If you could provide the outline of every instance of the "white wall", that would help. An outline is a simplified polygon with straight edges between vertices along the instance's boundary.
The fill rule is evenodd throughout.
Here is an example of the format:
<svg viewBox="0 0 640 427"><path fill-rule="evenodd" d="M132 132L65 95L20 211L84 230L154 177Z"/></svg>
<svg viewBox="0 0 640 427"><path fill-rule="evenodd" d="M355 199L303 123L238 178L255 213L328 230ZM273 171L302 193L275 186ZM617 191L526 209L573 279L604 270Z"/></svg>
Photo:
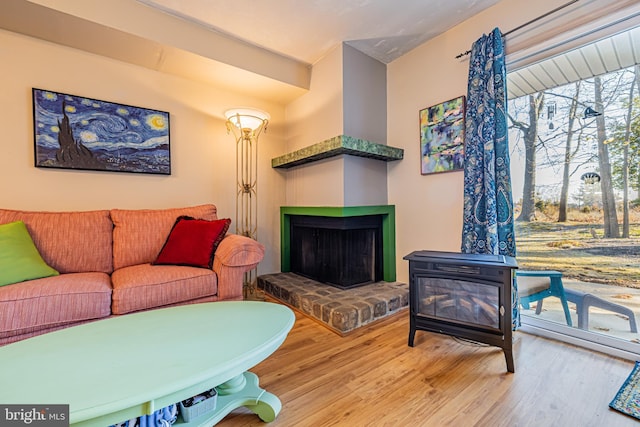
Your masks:
<svg viewBox="0 0 640 427"><path fill-rule="evenodd" d="M294 151L331 138L341 134L343 129L343 110L342 95L343 79L342 74L343 62L341 46L337 46L313 66L312 75L309 92L290 103L286 108L286 142L288 151Z"/></svg>
<svg viewBox="0 0 640 427"><path fill-rule="evenodd" d="M380 144L386 144L386 89L386 65L348 45L343 44L343 76L344 134Z"/></svg>
<svg viewBox="0 0 640 427"><path fill-rule="evenodd" d="M388 145L405 149L402 162L389 162L388 167L388 203L396 206L396 224L397 276L400 281L408 281L408 263L401 258L413 251L427 249L459 252L461 241L463 193L463 171L421 176L420 171L419 122L418 114L420 110L467 93L468 58L454 59L457 54L467 51L479 37L497 27L506 32L563 4L565 0L542 0L534 2L527 0L504 0L494 6L422 45L387 65L387 90L388 96L387 111Z"/></svg>
<svg viewBox="0 0 640 427"><path fill-rule="evenodd" d="M344 156L344 193L343 206L358 206L387 205L387 164L383 161L375 160L354 156Z"/></svg>
<svg viewBox="0 0 640 427"><path fill-rule="evenodd" d="M386 65L348 45L343 44L343 76L344 134L380 144L386 144L387 124L386 104L387 100L386 75ZM387 175L386 162L353 156L344 156L344 206L387 205Z"/></svg>
<svg viewBox="0 0 640 427"><path fill-rule="evenodd" d="M5 31L0 31L0 106L0 127L3 131L0 140L0 208L62 211L118 208L160 208L212 203L217 204L219 217L230 217L235 223L235 142L233 136L227 134L223 114L226 109L238 106L251 106L270 112L273 125L260 137L259 203L260 209L258 239L267 246L267 255L259 268L260 274L280 271L279 260L279 206L284 204L284 182L282 177L270 167L270 159L285 151L282 135L284 108L276 104L84 52ZM125 173L60 170L34 167L33 117L31 91L34 87L107 101L155 109L170 112L171 176Z"/></svg>
<svg viewBox="0 0 640 427"><path fill-rule="evenodd" d="M386 143L386 65L342 43L314 65L311 80L311 90L287 106L286 110L287 124L287 153L341 135L346 135L382 144ZM387 187L386 164L380 161L344 155L291 168L281 172L286 181L288 206L351 206L387 204Z"/></svg>
<svg viewBox="0 0 640 427"><path fill-rule="evenodd" d="M279 155L294 151L342 134L343 122L342 85L342 50L337 46L313 67L310 87L310 91L289 104L286 109L286 147ZM286 202L282 205L309 206L316 206L320 204L335 206L340 205L343 197L343 175L342 158L332 158L313 163L279 171L286 184Z"/></svg>

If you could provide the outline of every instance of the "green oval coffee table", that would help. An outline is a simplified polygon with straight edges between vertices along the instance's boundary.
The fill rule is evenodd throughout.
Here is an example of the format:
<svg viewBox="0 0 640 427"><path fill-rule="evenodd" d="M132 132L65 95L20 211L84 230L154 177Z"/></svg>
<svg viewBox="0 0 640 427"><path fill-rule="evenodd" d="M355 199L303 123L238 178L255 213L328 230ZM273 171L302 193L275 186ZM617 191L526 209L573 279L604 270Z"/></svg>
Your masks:
<svg viewBox="0 0 640 427"><path fill-rule="evenodd" d="M152 412L218 386L218 398L216 410L193 419L186 425L179 416L177 426L212 426L237 407L244 406L256 413L265 422L273 421L281 409L281 403L276 396L258 387L258 377L247 370L267 358L283 343L295 320L293 312L285 306L273 303L240 301L196 304L160 309L110 318L50 333L0 347L0 400L1 404L70 404L70 425L103 427Z"/></svg>

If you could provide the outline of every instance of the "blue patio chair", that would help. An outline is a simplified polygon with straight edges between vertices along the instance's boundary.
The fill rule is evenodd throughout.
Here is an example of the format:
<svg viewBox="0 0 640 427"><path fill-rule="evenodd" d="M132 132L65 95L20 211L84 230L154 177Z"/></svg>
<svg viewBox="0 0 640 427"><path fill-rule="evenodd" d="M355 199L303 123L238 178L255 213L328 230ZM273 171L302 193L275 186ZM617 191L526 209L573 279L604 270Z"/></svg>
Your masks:
<svg viewBox="0 0 640 427"><path fill-rule="evenodd" d="M562 281L562 272L550 270L538 271L525 271L517 270L516 275L520 303L525 309L529 309L530 303L540 301L536 306L536 314L540 315L542 308L542 300L552 296L560 299L568 326L572 326L572 322Z"/></svg>

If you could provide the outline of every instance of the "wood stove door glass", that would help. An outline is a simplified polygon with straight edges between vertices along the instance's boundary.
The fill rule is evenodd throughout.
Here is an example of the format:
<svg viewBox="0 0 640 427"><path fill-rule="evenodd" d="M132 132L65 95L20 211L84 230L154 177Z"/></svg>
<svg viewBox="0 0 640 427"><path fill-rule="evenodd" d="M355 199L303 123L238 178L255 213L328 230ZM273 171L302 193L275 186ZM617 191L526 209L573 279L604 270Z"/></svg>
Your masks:
<svg viewBox="0 0 640 427"><path fill-rule="evenodd" d="M417 276L416 280L417 294L417 306L418 311L416 314L455 322L483 326L500 330L499 304L500 300L500 288L496 286L462 280Z"/></svg>

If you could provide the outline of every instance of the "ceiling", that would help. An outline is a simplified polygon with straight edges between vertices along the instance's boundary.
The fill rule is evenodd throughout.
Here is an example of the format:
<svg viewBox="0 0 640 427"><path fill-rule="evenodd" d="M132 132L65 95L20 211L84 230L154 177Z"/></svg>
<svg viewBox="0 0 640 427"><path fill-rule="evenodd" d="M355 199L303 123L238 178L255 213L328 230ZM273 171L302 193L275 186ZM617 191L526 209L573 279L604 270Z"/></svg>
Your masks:
<svg viewBox="0 0 640 427"><path fill-rule="evenodd" d="M372 57L384 63L389 63L423 43L500 1L496 0L467 0L461 1L441 0L237 0L136 0L139 2L170 14L232 36L263 48L313 65L336 46L344 42Z"/></svg>
<svg viewBox="0 0 640 427"><path fill-rule="evenodd" d="M508 79L508 97L511 99L546 90L640 64L640 26L614 34L610 36L535 63L527 67L509 72Z"/></svg>
<svg viewBox="0 0 640 427"><path fill-rule="evenodd" d="M104 2L45 0L0 0L0 28L201 82L287 104L309 90L312 66L329 52L344 42L385 63L389 63L423 43L490 7L501 0L163 0L123 0ZM507 52L510 99L616 69L640 63L640 0L607 0L613 11L594 19L588 12L605 0L586 0L583 13L594 26L586 36L593 44L582 40L582 27L571 20L546 42L547 48L539 52L535 43L532 49L514 49L515 55ZM524 32L513 40L519 38L530 40L530 34Z"/></svg>

